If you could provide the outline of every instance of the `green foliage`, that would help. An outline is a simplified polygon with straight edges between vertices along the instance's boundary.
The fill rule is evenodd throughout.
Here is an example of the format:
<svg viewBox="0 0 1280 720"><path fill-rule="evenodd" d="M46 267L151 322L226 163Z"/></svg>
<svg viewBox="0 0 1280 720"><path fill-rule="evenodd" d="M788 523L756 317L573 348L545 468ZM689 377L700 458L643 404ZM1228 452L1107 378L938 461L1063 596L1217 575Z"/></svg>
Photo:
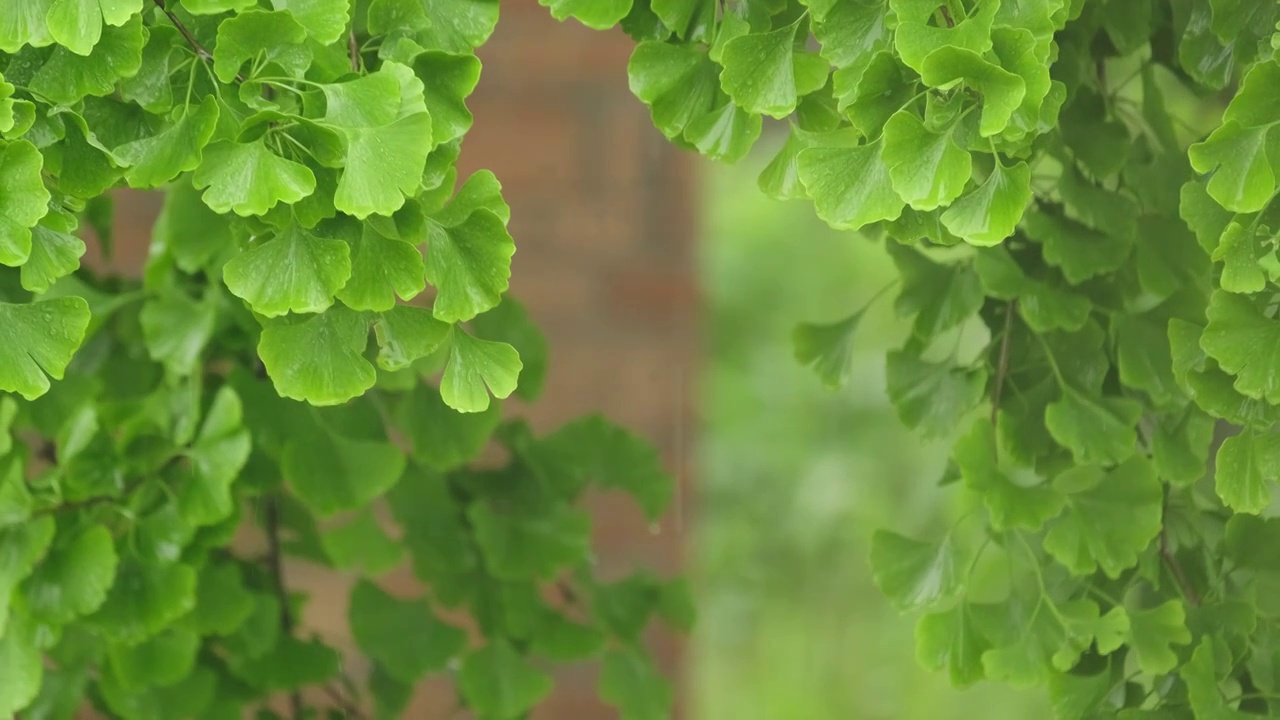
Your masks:
<svg viewBox="0 0 1280 720"><path fill-rule="evenodd" d="M855 230L888 243L902 278L895 309L915 321L911 337L887 359L888 392L903 422L930 436L970 427L953 448L960 491L978 502L961 523L928 539L878 533L870 560L882 589L898 607L929 611L920 628L920 660L964 686L982 678L1048 686L1059 717L1183 717L1275 715L1269 672L1275 634L1265 578L1231 561L1221 527L1273 510L1280 394L1276 195L1280 192L1280 7L1270 0L1153 2L1104 0L948 1L728 2L705 36L655 9L666 33L639 33L629 69L630 86L666 137L717 159L734 159L698 143L697 121L711 113L744 145L758 133L740 114L787 119L787 139L758 182L774 198L811 200L817 215L835 229ZM835 322L800 324L793 335L796 357L833 388L847 385L865 307L846 307ZM826 81L809 75L813 50L828 64ZM960 353L963 340L978 335L986 346Z"/></svg>
<svg viewBox="0 0 1280 720"><path fill-rule="evenodd" d="M0 331L0 390L20 395L5 417L0 609L0 713L22 709L77 672L87 697L123 717L205 716L335 678L339 652L292 633L296 604L279 586L280 528L292 532L289 553L372 575L398 561L372 510L389 493L415 570L433 599L399 600L362 580L352 595L352 631L377 668L369 683L378 706L394 714L423 673L455 668L460 697L480 718L520 718L553 690L535 656L603 655L600 693L628 718L663 717L671 695L635 642L665 606L666 585L641 573L605 586L592 580L588 519L573 505L590 482L631 492L654 517L668 498L655 459L625 433L590 420L541 437L497 410L531 368L536 396L543 346L518 313L502 312L514 248L497 179L480 172L454 193L452 166L471 118L464 101L479 77L474 52L495 29L496 0L170 0L11 0L0 5ZM954 448L961 489L981 502L937 540L878 533L871 558L879 584L901 609L920 609L919 658L963 685L983 678L1047 686L1061 717L1238 716L1271 712L1275 636L1266 562L1240 558L1252 515L1270 509L1280 388L1275 288L1280 164L1276 5L1272 0L1147 0L697 2L546 0L553 15L602 29L618 23L637 40L628 83L666 137L719 160L739 160L762 133L763 117L791 119L790 139L759 181L775 197L808 197L827 224L900 244L898 312L915 319L911 338L888 358L890 396L904 422L932 436L971 426ZM116 185L171 188L144 281L121 288L80 267L79 221L100 222L103 193ZM835 323L801 325L795 354L833 387L846 383L862 307ZM272 540L271 568L223 555L247 506ZM592 624L580 625L542 598L544 584L581 584ZM473 644L432 615L434 603L470 612L483 638ZM470 468L492 438L507 447L506 465ZM1220 121L1201 127L1220 89L1232 88ZM1241 427L1213 453L1214 418ZM987 338L977 354L958 352L968 332ZM408 307L431 284L434 302ZM202 585L226 583L226 599Z"/></svg>
<svg viewBox="0 0 1280 720"><path fill-rule="evenodd" d="M514 245L500 182L484 170L455 187L461 142L473 122L466 103L482 71L475 53L498 21L493 0L41 0L0 5L0 716L71 718L85 708L129 720L241 717L271 702L299 719L342 709L367 717L400 716L419 683L446 679L477 718L523 718L554 690L550 664L598 659L606 673L599 694L628 717L667 717L674 697L637 636L655 619L687 632L692 614L680 585L639 574L619 592L594 578L590 518L578 505L592 487L623 490L654 520L664 513L673 488L654 450L627 431L593 416L541 435L498 407L505 397L537 398L547 370L547 343L508 291ZM142 278L122 279L79 266L91 236L110 257L112 190L159 189L165 197ZM345 668L360 667L324 639L301 633L307 597L289 587L288 557L356 576L348 605L354 648L371 662L368 677L348 677ZM608 26L626 16L630 3L559 2L552 9ZM392 597L378 582L406 564L429 590L416 597ZM265 551L244 546L245 531L265 539ZM495 445L506 461L480 460Z"/></svg>

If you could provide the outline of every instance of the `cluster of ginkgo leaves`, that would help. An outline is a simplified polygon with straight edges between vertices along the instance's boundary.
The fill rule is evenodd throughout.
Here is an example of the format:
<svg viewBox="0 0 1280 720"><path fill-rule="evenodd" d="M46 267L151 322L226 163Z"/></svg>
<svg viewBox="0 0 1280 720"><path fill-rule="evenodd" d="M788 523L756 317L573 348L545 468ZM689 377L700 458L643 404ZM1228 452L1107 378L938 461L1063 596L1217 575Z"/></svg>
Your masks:
<svg viewBox="0 0 1280 720"><path fill-rule="evenodd" d="M888 392L903 422L927 436L957 438L944 484L956 484L968 509L959 521L927 538L877 532L870 557L880 588L903 610L925 610L917 631L918 659L963 686L984 679L1047 687L1058 718L1226 718L1280 715L1280 526L1271 490L1280 476L1280 210L1280 2L1266 0L541 0L556 15L601 28L617 23L638 41L629 66L630 87L668 139L722 161L740 160L761 136L764 116L785 121L785 142L759 178L761 190L778 199L807 199L830 226L883 237L899 272L894 307L912 323L910 335L887 359ZM796 355L832 387L846 383L862 308L833 323L802 323L794 332Z"/></svg>
<svg viewBox="0 0 1280 720"><path fill-rule="evenodd" d="M481 76L476 51L499 19L494 0L0 0L0 716L48 720L77 718L86 706L121 719L398 717L428 675L451 678L459 707L484 720L522 719L553 692L555 664L599 659L599 695L631 720L667 717L673 694L645 650L641 635L655 618L683 630L693 621L687 586L642 571L608 583L595 577L590 518L577 501L589 487L628 492L651 520L661 516L673 488L652 448L599 417L582 418L544 435L499 410L504 397L537 398L546 372L546 343L519 304L506 296L514 246L499 182L484 170L459 183L454 165L473 118L464 103ZM121 278L80 266L89 241L108 259L113 251L113 189L161 190L165 197L141 278ZM285 558L353 576L347 619L360 657L344 657L332 641L306 630L308 596L290 587ZM383 590L382 577L404 566L422 583L415 596Z"/></svg>

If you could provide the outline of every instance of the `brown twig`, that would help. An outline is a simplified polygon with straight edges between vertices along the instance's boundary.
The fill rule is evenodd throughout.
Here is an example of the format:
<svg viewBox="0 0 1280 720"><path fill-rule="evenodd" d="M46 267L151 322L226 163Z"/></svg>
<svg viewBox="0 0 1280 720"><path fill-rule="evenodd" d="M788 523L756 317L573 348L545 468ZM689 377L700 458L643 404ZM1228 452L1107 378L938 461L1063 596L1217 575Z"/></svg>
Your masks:
<svg viewBox="0 0 1280 720"><path fill-rule="evenodd" d="M348 32L348 51L352 70L358 72L362 66L362 59L360 53L360 49L354 28Z"/></svg>
<svg viewBox="0 0 1280 720"><path fill-rule="evenodd" d="M282 631L288 635L293 635L294 620L284 577L280 536L280 515L278 501L274 495L268 495L264 500L264 524L268 545L268 563L274 586L274 590L280 605L280 623ZM292 717L296 720L302 718L302 700L300 692L296 690L290 694L290 702Z"/></svg>
<svg viewBox="0 0 1280 720"><path fill-rule="evenodd" d="M321 686L323 691L334 703L337 708L348 718L353 718L356 720L361 720L365 717L362 711L346 698L330 683L326 683Z"/></svg>
<svg viewBox="0 0 1280 720"><path fill-rule="evenodd" d="M200 60L207 62L213 59L211 52L202 44L177 16L174 12L165 5L165 0L153 0L154 4L165 14L174 26L181 34ZM235 78L235 83L244 84L245 78L238 73Z"/></svg>
<svg viewBox="0 0 1280 720"><path fill-rule="evenodd" d="M203 60L207 61L212 59L212 53L199 42L185 25L181 21L165 4L165 0L153 0L154 4L168 17L170 21L185 39L198 56Z"/></svg>
<svg viewBox="0 0 1280 720"><path fill-rule="evenodd" d="M938 8L945 23L948 28L955 28L955 22L949 8L944 4Z"/></svg>

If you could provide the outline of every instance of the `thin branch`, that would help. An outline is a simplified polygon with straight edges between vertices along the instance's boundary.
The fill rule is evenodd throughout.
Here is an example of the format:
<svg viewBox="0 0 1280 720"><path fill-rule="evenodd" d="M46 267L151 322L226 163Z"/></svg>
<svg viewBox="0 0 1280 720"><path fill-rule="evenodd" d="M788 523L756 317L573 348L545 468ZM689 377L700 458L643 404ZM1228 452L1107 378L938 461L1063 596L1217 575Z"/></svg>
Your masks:
<svg viewBox="0 0 1280 720"><path fill-rule="evenodd" d="M1015 313L1017 300L1013 299L1007 304L994 383L991 414L991 422L994 430L996 424L1001 403L1003 388L1009 369L1009 350L1012 321Z"/></svg>
<svg viewBox="0 0 1280 720"><path fill-rule="evenodd" d="M362 66L362 61L360 49L354 28L348 32L348 51L352 70L358 72Z"/></svg>
<svg viewBox="0 0 1280 720"><path fill-rule="evenodd" d="M948 28L955 28L955 22L948 6L944 4L939 7L939 11L945 23Z"/></svg>
<svg viewBox="0 0 1280 720"><path fill-rule="evenodd" d="M166 0L153 0L154 4L161 10L180 33L198 57L205 62L210 62L213 58L211 53L194 35L185 25L175 13L166 6ZM242 85L246 79L238 73L234 80Z"/></svg>
<svg viewBox="0 0 1280 720"><path fill-rule="evenodd" d="M292 636L294 628L294 620L284 577L280 537L280 515L277 497L270 495L264 499L264 524L268 545L268 562L274 585L274 590L280 605L280 623L283 633ZM293 720L299 720L302 716L302 700L300 692L295 690L289 695Z"/></svg>
<svg viewBox="0 0 1280 720"><path fill-rule="evenodd" d="M201 59L207 61L212 59L212 54L194 36L181 20L165 4L165 0L153 0L154 4L163 11L170 21L183 36L190 46Z"/></svg>
<svg viewBox="0 0 1280 720"><path fill-rule="evenodd" d="M334 703L337 708L349 719L362 720L365 718L363 712L339 692L337 688L333 687L332 683L326 683L320 686L324 692Z"/></svg>
<svg viewBox="0 0 1280 720"><path fill-rule="evenodd" d="M1190 581L1181 565L1169 547L1168 542L1167 530L1163 522L1163 518L1168 508L1167 493L1162 506L1162 524L1159 537L1159 553L1175 582L1179 587L1187 601L1193 606L1197 607L1201 605L1201 598Z"/></svg>

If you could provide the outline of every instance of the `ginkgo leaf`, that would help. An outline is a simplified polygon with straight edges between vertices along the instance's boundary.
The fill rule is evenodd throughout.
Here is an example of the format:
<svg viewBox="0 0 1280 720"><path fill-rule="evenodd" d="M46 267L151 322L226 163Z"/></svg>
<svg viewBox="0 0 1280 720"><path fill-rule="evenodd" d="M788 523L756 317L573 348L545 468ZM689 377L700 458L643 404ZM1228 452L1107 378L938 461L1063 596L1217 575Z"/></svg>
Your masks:
<svg viewBox="0 0 1280 720"><path fill-rule="evenodd" d="M25 45L36 47L44 47L54 42L48 28L47 17L53 0L6 0L0 3L0 51L11 54L17 52Z"/></svg>
<svg viewBox="0 0 1280 720"><path fill-rule="evenodd" d="M1263 264L1264 259L1274 254L1275 248L1270 246L1269 238L1252 227L1248 228L1236 222L1230 222L1217 241L1217 246L1213 253L1212 260L1224 262L1219 284L1222 289L1234 293L1255 293L1265 290L1268 280Z"/></svg>
<svg viewBox="0 0 1280 720"><path fill-rule="evenodd" d="M860 77L877 53L891 49L893 33L889 26L889 6L883 3L837 2L830 3L825 13L820 14L814 9L815 20L812 24L812 31L821 46L821 53L836 67Z"/></svg>
<svg viewBox="0 0 1280 720"><path fill-rule="evenodd" d="M213 69L219 80L228 84L236 80L244 63L256 59L255 67L274 61L292 74L302 74L310 63L310 52L303 44L306 39L306 31L289 12L251 9L242 11L218 23L217 40L213 48Z"/></svg>
<svg viewBox="0 0 1280 720"><path fill-rule="evenodd" d="M958 51L972 54L977 57L991 49L992 44L990 36L993 19L999 6L998 2L976 6L973 13L951 26L936 26L927 24L927 17L909 19L899 22L894 32L894 45L904 63L918 73L923 73L928 57L935 53L953 54Z"/></svg>
<svg viewBox="0 0 1280 720"><path fill-rule="evenodd" d="M59 44L79 55L89 55L101 37L103 25L120 26L143 9L143 0L52 0L46 18L51 37Z"/></svg>
<svg viewBox="0 0 1280 720"><path fill-rule="evenodd" d="M587 27L599 30L612 28L627 15L631 8L632 0L539 0L540 4L549 8L553 18L563 21L571 16Z"/></svg>
<svg viewBox="0 0 1280 720"><path fill-rule="evenodd" d="M674 694L670 684L646 655L634 649L613 649L606 654L602 663L599 682L599 692L602 699L619 709L621 720L661 720L670 716Z"/></svg>
<svg viewBox="0 0 1280 720"><path fill-rule="evenodd" d="M336 208L361 220L373 214L389 215L402 207L407 196L414 194L420 184L427 157L432 146L432 117L425 112L418 112L381 127L346 129L347 149L346 167L340 179L334 201Z"/></svg>
<svg viewBox="0 0 1280 720"><path fill-rule="evenodd" d="M86 246L83 240L71 233L76 221L74 217L60 211L46 216L32 229L30 254L20 270L20 282L25 289L42 294L47 292L58 280L71 274L79 268L81 257L86 253Z"/></svg>
<svg viewBox="0 0 1280 720"><path fill-rule="evenodd" d="M321 124L339 131L346 142L344 168L334 196L334 207L359 219L375 215L391 215L404 205L406 198L415 194L421 184L428 155L434 146L432 117L427 110L423 84L406 65L386 61L377 72L351 81L320 86L326 100L326 109Z"/></svg>
<svg viewBox="0 0 1280 720"><path fill-rule="evenodd" d="M400 564L404 556L405 546L387 536L378 519L369 508L364 508L343 524L325 529L319 540L334 569L357 572L371 577L381 575Z"/></svg>
<svg viewBox="0 0 1280 720"><path fill-rule="evenodd" d="M488 209L481 208L472 212L460 223L448 227L432 220L428 225L429 236L425 267L427 279L438 291L433 307L434 316L447 323L470 320L480 313L497 306L508 287L511 259L516 249L502 219Z"/></svg>
<svg viewBox="0 0 1280 720"><path fill-rule="evenodd" d="M849 70L837 70L833 75L833 90L840 109L863 135L873 137L889 118L912 101L921 85L915 75L901 64L891 52L881 52L873 55L864 72L853 76Z"/></svg>
<svg viewBox="0 0 1280 720"><path fill-rule="evenodd" d="M117 561L114 540L109 530L104 525L91 525L70 539L54 547L24 584L22 591L31 613L43 621L61 625L94 612L104 601L115 579Z"/></svg>
<svg viewBox="0 0 1280 720"><path fill-rule="evenodd" d="M632 93L650 107L653 124L667 137L673 138L682 134L692 121L704 116L713 109L720 85L717 76L717 66L705 53L688 46L652 41L639 43L633 52L628 65L629 86Z"/></svg>
<svg viewBox="0 0 1280 720"><path fill-rule="evenodd" d="M525 660L506 640L497 639L470 653L463 662L458 681L459 688L469 707L485 717L514 718L520 716L536 705L552 692L553 686L552 678Z"/></svg>
<svg viewBox="0 0 1280 720"><path fill-rule="evenodd" d="M811 366L822 382L832 388L842 387L852 377L853 340L865 310L860 310L845 318L831 323L800 323L792 331L793 354L802 365Z"/></svg>
<svg viewBox="0 0 1280 720"><path fill-rule="evenodd" d="M462 413L447 405L436 388L423 384L418 384L400 408L399 420L410 442L414 459L424 467L441 471L451 470L475 458L485 446L501 418L498 403L490 403L488 411L480 413Z"/></svg>
<svg viewBox="0 0 1280 720"><path fill-rule="evenodd" d="M57 47L47 60L31 78L29 88L45 98L64 105L71 105L85 96L105 96L114 93L118 80L135 75L140 69L146 34L140 15L134 15L119 27L105 27L99 40L88 55L79 55L64 47Z"/></svg>
<svg viewBox="0 0 1280 720"><path fill-rule="evenodd" d="M339 404L360 395L376 382L376 370L363 354L368 342L368 323L360 313L341 306L336 306L323 313L305 318L285 318L269 321L263 329L258 349L261 358L277 390L282 396L319 405Z"/></svg>
<svg viewBox="0 0 1280 720"><path fill-rule="evenodd" d="M203 160L194 173L193 180L196 189L204 189L203 201L217 213L233 212L241 216L263 215L278 203L292 204L315 192L316 180L311 170L304 165L280 157L267 148L263 139L248 143L218 141L205 148Z"/></svg>
<svg viewBox="0 0 1280 720"><path fill-rule="evenodd" d="M72 296L38 301L27 304L0 304L0 390L16 392L30 401L50 390L49 377L60 381L73 355L83 341L90 317L88 305L82 298Z"/></svg>
<svg viewBox="0 0 1280 720"><path fill-rule="evenodd" d="M922 79L927 86L946 89L961 80L982 95L982 111L979 130L981 136L988 137L1001 133L1009 124L1011 118L1026 97L1026 85L1023 78L983 59L979 52L959 47L944 46L930 53L924 60L920 70Z"/></svg>
<svg viewBox="0 0 1280 720"><path fill-rule="evenodd" d="M1185 612L1180 600L1170 600L1153 608L1128 611L1130 621L1129 642L1136 654L1138 663L1142 670L1153 675L1161 675L1174 669L1178 664L1178 658L1172 649L1172 645L1185 645L1191 642L1192 636L1185 624Z"/></svg>
<svg viewBox="0 0 1280 720"><path fill-rule="evenodd" d="M153 188L167 183L182 173L196 169L201 163L201 152L212 136L219 116L218 105L213 96L208 96L193 110L189 109L178 121L155 135L114 148L114 156L128 165L125 176L133 188Z"/></svg>
<svg viewBox="0 0 1280 720"><path fill-rule="evenodd" d="M983 400L988 373L982 368L962 368L949 362L931 363L910 352L896 351L888 354L886 368L887 392L902 422L908 427L920 431L924 437L938 437L952 432L958 422Z"/></svg>
<svg viewBox="0 0 1280 720"><path fill-rule="evenodd" d="M301 500L318 516L327 517L341 511L361 508L390 488L403 475L406 465L406 457L396 446L386 441L354 439L315 427L298 429L286 446L281 467L285 480Z"/></svg>
<svg viewBox="0 0 1280 720"><path fill-rule="evenodd" d="M410 301L426 288L425 266L421 251L411 242L382 234L369 223L342 235L348 244L351 261L350 277L337 293L337 297L347 306L355 310L386 311L395 306L397 298Z"/></svg>
<svg viewBox="0 0 1280 720"><path fill-rule="evenodd" d="M44 156L28 141L17 141L6 145L0 155L0 263L13 267L26 263L31 251L31 229L48 213L50 196L41 176Z"/></svg>
<svg viewBox="0 0 1280 720"><path fill-rule="evenodd" d="M329 45L341 38L348 25L348 18L351 11L351 0L270 0L274 9L288 11L295 21L305 29L309 35L322 45Z"/></svg>
<svg viewBox="0 0 1280 720"><path fill-rule="evenodd" d="M472 336L459 329L453 333L448 364L445 368L440 387L441 395L447 405L461 412L473 413L485 411L490 405L490 394L502 400L514 392L522 366L519 355L513 347L507 343L484 340Z"/></svg>
<svg viewBox="0 0 1280 720"><path fill-rule="evenodd" d="M967 687L984 677L982 657L990 647L990 643L978 626L974 616L976 612L981 612L993 606L975 606L966 602L961 602L951 609L923 615L916 624L916 658L922 666L937 671L947 671L952 682L958 687Z"/></svg>
<svg viewBox="0 0 1280 720"><path fill-rule="evenodd" d="M1024 271L1004 248L990 248L979 252L973 263L985 291L990 295L1006 300L1019 299L1018 312L1031 328L1037 332L1045 332L1056 329L1079 330L1087 322L1092 306L1086 297L1070 292L1063 281L1054 282L1052 278L1033 278Z"/></svg>
<svg viewBox="0 0 1280 720"><path fill-rule="evenodd" d="M223 269L223 278L229 291L248 302L255 312L266 317L276 317L291 313L320 313L332 306L335 294L347 283L352 274L352 262L347 244L340 240L320 237L295 224L291 224L273 237L253 244L227 262Z"/></svg>
<svg viewBox="0 0 1280 720"><path fill-rule="evenodd" d="M191 566L179 562L169 564L146 562L136 555L125 554L118 565L116 579L105 601L89 621L112 641L124 644L137 644L153 636L194 608L197 575Z"/></svg>
<svg viewBox="0 0 1280 720"><path fill-rule="evenodd" d="M890 243L888 251L902 279L902 288L894 303L895 311L902 316L914 315L913 336L926 343L962 324L978 312L985 299L979 276L972 263L963 262L944 263L935 261L921 251Z"/></svg>
<svg viewBox="0 0 1280 720"><path fill-rule="evenodd" d="M474 503L468 510L467 516L475 532L476 541L492 574L504 580L518 581L552 577L559 569L579 563L587 556L590 545L591 520L582 510L564 504L558 504L533 513L523 510L506 510L498 508L491 502Z"/></svg>
<svg viewBox="0 0 1280 720"><path fill-rule="evenodd" d="M453 326L436 319L428 309L402 305L398 305L380 314L373 326L379 347L378 363L384 370L396 371L408 368L417 360L426 357L437 350L449 338Z"/></svg>
<svg viewBox="0 0 1280 720"><path fill-rule="evenodd" d="M762 121L760 116L746 111L731 102L727 102L719 108L696 119L686 127L684 135L702 154L714 160L730 163L736 162L745 156L760 136L762 129Z"/></svg>
<svg viewBox="0 0 1280 720"><path fill-rule="evenodd" d="M368 581L359 581L353 589L348 613L353 636L361 649L378 662L394 677L406 683L416 683L428 672L441 670L466 647L466 634L461 629L438 620L426 599L404 600L392 596Z"/></svg>
<svg viewBox="0 0 1280 720"><path fill-rule="evenodd" d="M231 486L249 459L253 443L249 431L244 425L243 402L230 385L218 390L202 421L198 434L185 453L191 464L191 473L177 491L178 510L184 522L196 527L214 524L231 515L234 509Z"/></svg>
<svg viewBox="0 0 1280 720"><path fill-rule="evenodd" d="M1023 220L1023 227L1027 236L1043 244L1043 254L1046 262L1060 269L1070 284L1077 284L1101 274L1116 271L1132 253L1134 237L1100 232L1061 214L1051 212L1040 206L1027 212Z"/></svg>
<svg viewBox="0 0 1280 720"><path fill-rule="evenodd" d="M944 212L941 219L948 230L971 244L982 247L996 245L1011 236L1031 199L1030 169L1023 161L1006 168L998 159L992 172L983 183L955 202Z"/></svg>
<svg viewBox="0 0 1280 720"><path fill-rule="evenodd" d="M1135 456L1109 471L1096 466L1082 465L1067 470L1054 479L1052 486L1065 497L1065 511L1051 526L1044 539L1044 547L1050 554L1074 573L1089 574L1100 568L1108 577L1114 578L1138 562L1139 555L1157 535L1161 529L1163 493L1151 463L1145 457Z"/></svg>
<svg viewBox="0 0 1280 720"><path fill-rule="evenodd" d="M1259 514L1271 504L1272 484L1280 479L1280 437L1272 433L1258 434L1248 428L1226 439L1218 449L1215 467L1215 486L1218 494L1226 505L1237 512Z"/></svg>
<svg viewBox="0 0 1280 720"><path fill-rule="evenodd" d="M798 162L799 177L814 202L818 215L832 227L838 229L856 230L876 221L897 219L900 215L905 204L893 189L890 174L881 152L882 138L870 144L855 146L817 144L800 152Z"/></svg>
<svg viewBox="0 0 1280 720"><path fill-rule="evenodd" d="M939 543L925 543L885 531L875 531L871 541L871 565L875 582L896 607L903 611L931 607L952 598L962 590L965 581L959 553L948 538Z"/></svg>
<svg viewBox="0 0 1280 720"><path fill-rule="evenodd" d="M1020 466L1006 452L1002 452L994 428L988 419L976 421L971 430L957 441L953 450L953 456L968 487L979 493L990 514L992 528L999 531L1015 528L1037 531L1048 521L1057 516L1064 506L1064 496L1051 484L1043 481L1032 468Z"/></svg>
<svg viewBox="0 0 1280 720"><path fill-rule="evenodd" d="M229 11L239 12L254 7L257 3L253 0L182 0L182 7L193 15L210 15L223 13Z"/></svg>
<svg viewBox="0 0 1280 720"><path fill-rule="evenodd" d="M1137 437L1135 428L1142 411L1142 405L1135 400L1119 397L1098 397L1091 393L1082 391L1068 384L1063 386L1061 397L1049 405L1045 414L1045 425L1056 440L1068 448L1078 463L1116 463L1129 457L1136 451Z"/></svg>
<svg viewBox="0 0 1280 720"><path fill-rule="evenodd" d="M1208 323L1199 344L1209 356L1217 360L1223 370L1235 376L1234 389L1251 398L1263 399L1272 404L1280 404L1280 324L1267 314L1260 300L1222 291L1215 291L1207 309Z"/></svg>
<svg viewBox="0 0 1280 720"><path fill-rule="evenodd" d="M720 76L720 82L725 92L738 106L751 113L783 118L795 110L799 96L819 89L826 80L825 63L821 68L821 78L811 78L805 61L797 62L795 39L801 25L801 18L788 25L765 33L750 33L736 37L725 44L720 61L724 68Z"/></svg>
<svg viewBox="0 0 1280 720"><path fill-rule="evenodd" d="M1228 210L1239 213L1248 213L1260 211L1276 191L1277 185L1276 169L1269 158L1280 158L1280 132L1273 132L1273 126L1243 127L1236 121L1226 121L1205 140L1190 147L1187 152L1193 167L1199 173L1213 173L1207 183L1207 191L1218 203Z"/></svg>
<svg viewBox="0 0 1280 720"><path fill-rule="evenodd" d="M0 715L14 716L18 711L27 707L38 695L45 675L40 638L40 624L22 614L15 613L5 634L0 637L0 671L5 678L5 683L0 688Z"/></svg>
<svg viewBox="0 0 1280 720"><path fill-rule="evenodd" d="M501 184L491 171L481 170L469 176L453 198L442 208L431 213L431 219L445 227L451 227L464 223L476 209L488 210L501 219L504 224L510 221L511 211L503 197Z"/></svg>
<svg viewBox="0 0 1280 720"><path fill-rule="evenodd" d="M812 144L811 134L792 124L786 142L761 173L758 180L758 186L763 193L775 200L787 200L805 197L805 191L799 176L798 160L800 152Z"/></svg>
<svg viewBox="0 0 1280 720"><path fill-rule="evenodd" d="M413 65L415 72L424 84L426 108L431 118L433 146L449 142L464 135L471 127L473 118L464 101L474 90L480 78L481 63L475 56L451 54L433 51L424 53L415 58Z"/></svg>
<svg viewBox="0 0 1280 720"><path fill-rule="evenodd" d="M931 132L914 114L904 111L893 115L884 126L883 160L888 167L894 189L900 197L916 210L930 210L950 203L962 193L970 177L971 169L971 156L955 143L949 130L942 132Z"/></svg>
<svg viewBox="0 0 1280 720"><path fill-rule="evenodd" d="M246 586L239 565L234 562L214 561L205 566L200 573L197 584L197 594L195 610L188 616L191 629L200 636L229 636L241 627L254 612L253 596Z"/></svg>
<svg viewBox="0 0 1280 720"><path fill-rule="evenodd" d="M217 308L212 295L202 300L193 299L180 291L169 291L149 300L144 304L139 316L145 342L150 356L164 365L169 373L176 377L186 377L196 371L203 351L213 335L217 319Z"/></svg>

